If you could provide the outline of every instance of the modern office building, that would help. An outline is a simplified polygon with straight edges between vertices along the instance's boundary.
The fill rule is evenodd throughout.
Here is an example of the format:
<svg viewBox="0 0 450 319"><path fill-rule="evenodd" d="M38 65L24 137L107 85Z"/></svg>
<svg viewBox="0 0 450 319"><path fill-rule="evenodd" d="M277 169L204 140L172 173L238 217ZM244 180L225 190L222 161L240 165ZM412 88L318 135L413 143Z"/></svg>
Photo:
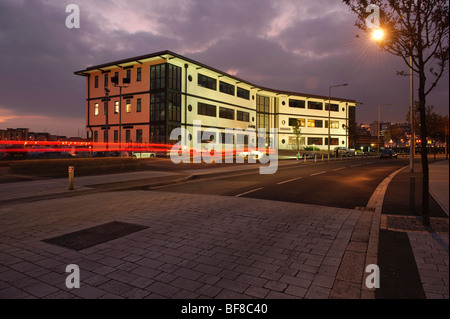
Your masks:
<svg viewBox="0 0 450 319"><path fill-rule="evenodd" d="M223 132L226 128L243 129L253 128L257 130L274 128L278 130L278 149L296 149L297 136L293 133L292 126L297 120L301 125L300 146L315 146L324 150L328 148L328 125L330 125L331 146L349 146L347 129L355 117L355 107L358 103L354 100L331 97L330 112L329 108L329 97L265 88L170 51L163 51L89 67L74 74L86 77L86 124L88 135L95 142L124 143L176 143L169 140L170 133L174 128L181 127L191 132L195 120L200 120L203 128L217 128Z"/></svg>

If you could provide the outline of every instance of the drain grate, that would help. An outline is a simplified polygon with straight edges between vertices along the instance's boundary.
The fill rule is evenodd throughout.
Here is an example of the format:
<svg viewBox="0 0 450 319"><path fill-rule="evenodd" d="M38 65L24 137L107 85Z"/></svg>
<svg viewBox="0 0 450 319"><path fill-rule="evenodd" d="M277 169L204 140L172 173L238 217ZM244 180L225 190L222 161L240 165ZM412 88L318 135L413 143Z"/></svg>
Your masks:
<svg viewBox="0 0 450 319"><path fill-rule="evenodd" d="M141 230L148 228L147 226L114 221L108 223L93 227L67 234L43 240L43 242L71 249L76 251L81 250L122 237Z"/></svg>

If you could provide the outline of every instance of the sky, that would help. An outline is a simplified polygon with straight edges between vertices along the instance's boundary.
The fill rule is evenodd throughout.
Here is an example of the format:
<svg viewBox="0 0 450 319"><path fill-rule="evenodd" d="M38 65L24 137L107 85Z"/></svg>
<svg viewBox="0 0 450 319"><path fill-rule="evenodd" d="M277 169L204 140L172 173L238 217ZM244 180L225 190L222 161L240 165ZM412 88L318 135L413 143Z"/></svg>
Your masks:
<svg viewBox="0 0 450 319"><path fill-rule="evenodd" d="M332 96L354 100L364 103L357 107L356 120L358 124L375 122L378 117L378 106L381 105L381 121L406 122L406 115L409 109L410 94L409 77L398 76L396 71L410 71L402 59L381 50L355 27L356 16L339 0L278 0L90 0L0 0L0 129L24 127L32 131L71 136L85 136L85 78L73 73L91 66L165 50L169 50L261 86L281 90L328 96L329 86L345 83L350 85L332 89ZM448 72L428 97L427 101L439 115L447 115L449 104L449 78ZM68 29L65 19L72 13L65 10L69 4L77 4L80 10L80 27Z"/></svg>

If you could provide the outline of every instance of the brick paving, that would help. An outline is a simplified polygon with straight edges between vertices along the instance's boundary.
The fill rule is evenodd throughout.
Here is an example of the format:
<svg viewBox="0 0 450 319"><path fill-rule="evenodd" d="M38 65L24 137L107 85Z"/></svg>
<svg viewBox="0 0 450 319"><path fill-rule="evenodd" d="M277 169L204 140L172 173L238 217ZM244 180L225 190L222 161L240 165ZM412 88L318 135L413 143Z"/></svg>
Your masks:
<svg viewBox="0 0 450 319"><path fill-rule="evenodd" d="M329 298L340 263L346 252L354 229L361 215L362 211L244 198L234 198L212 195L199 195L145 191L126 191L93 194L8 205L0 208L0 298L218 298L284 298ZM79 251L75 251L42 242L42 240L103 224L112 221L119 221L147 226L147 229ZM66 268L70 263L80 266L81 287L70 289L65 286Z"/></svg>

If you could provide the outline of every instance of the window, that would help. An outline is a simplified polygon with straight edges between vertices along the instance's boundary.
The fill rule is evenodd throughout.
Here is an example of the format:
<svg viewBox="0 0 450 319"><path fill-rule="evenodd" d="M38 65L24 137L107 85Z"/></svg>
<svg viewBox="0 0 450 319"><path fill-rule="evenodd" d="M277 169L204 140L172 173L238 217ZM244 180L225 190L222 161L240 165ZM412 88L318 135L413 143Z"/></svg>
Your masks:
<svg viewBox="0 0 450 319"><path fill-rule="evenodd" d="M331 121L331 127L329 128L334 129L339 129L339 121ZM325 121L325 128L328 128L328 121Z"/></svg>
<svg viewBox="0 0 450 319"><path fill-rule="evenodd" d="M136 79L137 82L140 82L142 78L141 74L142 72L142 68L138 67L140 68L137 68Z"/></svg>
<svg viewBox="0 0 450 319"><path fill-rule="evenodd" d="M313 120L309 119L308 122L308 127L312 127L321 128L323 127L323 121L321 120Z"/></svg>
<svg viewBox="0 0 450 319"><path fill-rule="evenodd" d="M160 92L158 93L152 93L150 97L150 119L152 122L159 121L164 121L166 117L165 118L166 97L164 92Z"/></svg>
<svg viewBox="0 0 450 319"><path fill-rule="evenodd" d="M308 109L321 110L323 110L323 103L321 102L308 101Z"/></svg>
<svg viewBox="0 0 450 319"><path fill-rule="evenodd" d="M165 128L166 128L165 125L152 125L154 124L150 125L150 143L163 143L166 141Z"/></svg>
<svg viewBox="0 0 450 319"><path fill-rule="evenodd" d="M117 114L119 113L119 101L115 101L114 104L114 113Z"/></svg>
<svg viewBox="0 0 450 319"><path fill-rule="evenodd" d="M305 101L303 100L289 99L289 107L300 108L305 108Z"/></svg>
<svg viewBox="0 0 450 319"><path fill-rule="evenodd" d="M219 117L221 118L234 120L234 110L232 109L226 108L224 107L220 107L219 110Z"/></svg>
<svg viewBox="0 0 450 319"><path fill-rule="evenodd" d="M99 81L98 83L99 77L97 76L95 76L94 81L94 87L97 88L98 88L98 85Z"/></svg>
<svg viewBox="0 0 450 319"><path fill-rule="evenodd" d="M216 107L215 105L211 105L199 102L198 105L198 115L201 115L215 117L217 116L216 111Z"/></svg>
<svg viewBox="0 0 450 319"><path fill-rule="evenodd" d="M181 122L181 93L169 92L168 95L168 120L174 122Z"/></svg>
<svg viewBox="0 0 450 319"><path fill-rule="evenodd" d="M138 143L142 143L143 139L143 136L142 129L137 129L136 132L136 140Z"/></svg>
<svg viewBox="0 0 450 319"><path fill-rule="evenodd" d="M249 112L239 111L238 109L236 119L239 121L250 122L250 114Z"/></svg>
<svg viewBox="0 0 450 319"><path fill-rule="evenodd" d="M165 89L165 75L166 65L164 64L159 64L161 65L157 65L151 66L150 71L150 89L153 90Z"/></svg>
<svg viewBox="0 0 450 319"><path fill-rule="evenodd" d="M339 112L339 105L337 104L331 104L331 108L330 111L337 112ZM329 107L329 103L325 103L325 110L328 111Z"/></svg>
<svg viewBox="0 0 450 319"><path fill-rule="evenodd" d="M180 91L181 91L181 67L176 66L174 65L168 64L168 79L169 83L168 84L168 88L173 90Z"/></svg>
<svg viewBox="0 0 450 319"><path fill-rule="evenodd" d="M93 138L94 142L98 142L98 131L94 131L94 135Z"/></svg>
<svg viewBox="0 0 450 319"><path fill-rule="evenodd" d="M214 90L218 89L217 88L217 80L207 76L200 74L198 74L198 84L199 86Z"/></svg>
<svg viewBox="0 0 450 319"><path fill-rule="evenodd" d="M118 85L119 83L119 72L115 72L115 74L113 78L111 78L111 83L115 84L113 85Z"/></svg>
<svg viewBox="0 0 450 319"><path fill-rule="evenodd" d="M126 80L127 78L130 82L131 80L131 71L132 70L128 69L126 71Z"/></svg>
<svg viewBox="0 0 450 319"><path fill-rule="evenodd" d="M331 138L331 145L339 145L339 138ZM328 145L328 138L325 138L325 145Z"/></svg>
<svg viewBox="0 0 450 319"><path fill-rule="evenodd" d="M293 145L297 145L297 139L298 139L299 143L299 145L305 145L306 141L305 142L305 137L300 137L298 138L296 136L291 136L290 135L288 144Z"/></svg>
<svg viewBox="0 0 450 319"><path fill-rule="evenodd" d="M104 86L107 87L108 87L108 74L104 74Z"/></svg>
<svg viewBox="0 0 450 319"><path fill-rule="evenodd" d="M126 100L126 113L131 113L131 100L127 99L129 100Z"/></svg>
<svg viewBox="0 0 450 319"><path fill-rule="evenodd" d="M289 126L297 126L298 121L300 125L298 126L302 127L305 127L305 119L299 119L293 118L289 118Z"/></svg>
<svg viewBox="0 0 450 319"><path fill-rule="evenodd" d="M308 145L322 145L323 143L323 138L312 137L308 137Z"/></svg>
<svg viewBox="0 0 450 319"><path fill-rule="evenodd" d="M136 101L136 112L141 112L141 98L138 98Z"/></svg>
<svg viewBox="0 0 450 319"><path fill-rule="evenodd" d="M237 87L237 95L238 97L243 98L249 100L250 98L250 91L239 87Z"/></svg>
<svg viewBox="0 0 450 319"><path fill-rule="evenodd" d="M103 139L105 143L108 142L108 130L104 130L103 134L103 136L104 134Z"/></svg>
<svg viewBox="0 0 450 319"><path fill-rule="evenodd" d="M235 96L235 89L234 85L229 84L225 82L220 81L219 84L219 91L223 93L224 93Z"/></svg>
<svg viewBox="0 0 450 319"><path fill-rule="evenodd" d="M118 143L119 137L118 139L119 135L118 133L120 132L118 130L114 130L114 143Z"/></svg>
<svg viewBox="0 0 450 319"><path fill-rule="evenodd" d="M99 105L100 104L96 103L94 105L94 114L95 116L99 115Z"/></svg>
<svg viewBox="0 0 450 319"><path fill-rule="evenodd" d="M127 144L129 142L131 142L131 130L127 129L129 130L126 130L126 140Z"/></svg>

